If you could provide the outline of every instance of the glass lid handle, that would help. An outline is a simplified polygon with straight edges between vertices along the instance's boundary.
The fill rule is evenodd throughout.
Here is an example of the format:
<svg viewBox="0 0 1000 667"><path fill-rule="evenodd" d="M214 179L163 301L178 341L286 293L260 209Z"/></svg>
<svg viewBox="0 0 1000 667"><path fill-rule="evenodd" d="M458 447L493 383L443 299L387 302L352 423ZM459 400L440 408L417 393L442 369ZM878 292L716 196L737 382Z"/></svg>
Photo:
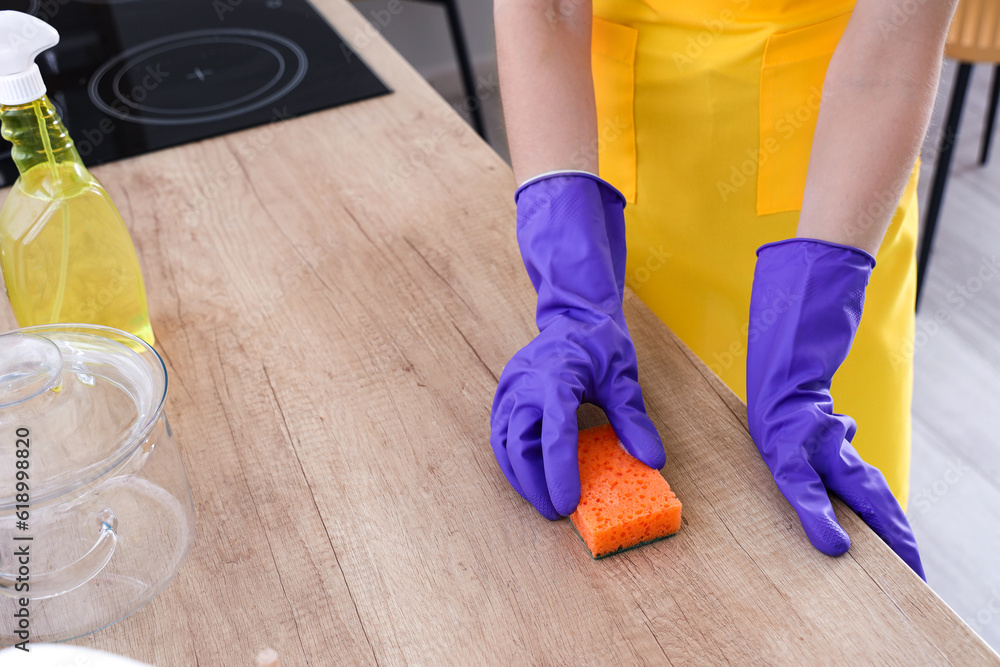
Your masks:
<svg viewBox="0 0 1000 667"><path fill-rule="evenodd" d="M62 375L62 357L59 347L52 341L41 336L23 333L0 334L0 408L6 408L26 401L60 384Z"/></svg>
<svg viewBox="0 0 1000 667"><path fill-rule="evenodd" d="M19 591L15 563L10 563L11 572L0 571L0 595L17 598L22 597L35 600L57 596L73 590L87 583L101 572L110 560L117 546L118 518L110 508L105 508L97 517L99 529L97 541L87 553L75 563L53 572L43 573L30 573L30 590L23 592Z"/></svg>

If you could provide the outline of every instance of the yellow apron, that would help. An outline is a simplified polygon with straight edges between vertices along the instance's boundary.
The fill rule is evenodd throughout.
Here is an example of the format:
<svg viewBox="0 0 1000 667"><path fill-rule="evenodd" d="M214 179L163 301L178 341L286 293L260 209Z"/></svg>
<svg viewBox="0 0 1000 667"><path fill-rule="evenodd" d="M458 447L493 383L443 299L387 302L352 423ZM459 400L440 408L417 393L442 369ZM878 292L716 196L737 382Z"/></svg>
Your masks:
<svg viewBox="0 0 1000 667"><path fill-rule="evenodd" d="M824 74L855 3L849 0L594 0L593 63L598 111L600 172L627 196L628 286L743 399L749 303L756 250L761 244L795 236ZM853 417L859 425L854 444L865 460L878 467L905 508L908 490L917 220L915 167L881 248L867 294L866 307L850 356L836 375L832 387L835 410ZM874 202L871 215L893 207L894 201Z"/></svg>

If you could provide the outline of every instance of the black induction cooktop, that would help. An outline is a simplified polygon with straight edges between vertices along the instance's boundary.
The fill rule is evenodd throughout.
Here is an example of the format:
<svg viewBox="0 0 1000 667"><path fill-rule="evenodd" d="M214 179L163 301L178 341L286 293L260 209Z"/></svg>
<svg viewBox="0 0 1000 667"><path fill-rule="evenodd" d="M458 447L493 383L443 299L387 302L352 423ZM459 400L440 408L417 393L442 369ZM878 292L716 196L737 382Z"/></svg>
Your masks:
<svg viewBox="0 0 1000 667"><path fill-rule="evenodd" d="M60 32L60 43L36 58L50 95L87 165L99 164L380 95L390 91L307 0L0 0L0 8L27 12L51 24ZM0 140L0 186L11 184L17 176L7 142Z"/></svg>

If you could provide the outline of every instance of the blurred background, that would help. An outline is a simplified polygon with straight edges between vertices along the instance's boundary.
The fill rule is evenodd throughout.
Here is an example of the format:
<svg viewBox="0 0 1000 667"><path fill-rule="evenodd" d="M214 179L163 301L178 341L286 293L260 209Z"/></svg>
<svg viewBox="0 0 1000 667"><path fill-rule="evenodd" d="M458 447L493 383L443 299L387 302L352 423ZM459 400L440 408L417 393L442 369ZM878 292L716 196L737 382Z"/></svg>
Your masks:
<svg viewBox="0 0 1000 667"><path fill-rule="evenodd" d="M915 342L916 366L913 411L913 463L908 513L919 541L929 584L972 628L1000 651L1000 462L1000 408L1000 220L1000 157L980 165L986 122L995 111L989 104L998 91L991 91L991 75L1000 56L972 55L950 47L931 125L923 146L920 191L921 215L925 227L936 163L950 152L949 175L925 279ZM444 3L391 0L362 0L354 5L447 101L472 121ZM468 60L481 98L485 133L492 147L508 160L498 89L491 3L480 0L455 0L468 50ZM960 70L959 59L981 59L985 64ZM943 140L950 109L954 131ZM957 113L953 97L964 101Z"/></svg>
<svg viewBox="0 0 1000 667"><path fill-rule="evenodd" d="M446 100L471 122L472 114L460 70L460 59L456 53L454 37L446 7L450 0L429 0L425 2L413 2L406 0L357 0L352 3ZM486 135L491 145L504 159L509 160L500 104L497 74L492 0L451 0L456 8L470 66L480 100Z"/></svg>

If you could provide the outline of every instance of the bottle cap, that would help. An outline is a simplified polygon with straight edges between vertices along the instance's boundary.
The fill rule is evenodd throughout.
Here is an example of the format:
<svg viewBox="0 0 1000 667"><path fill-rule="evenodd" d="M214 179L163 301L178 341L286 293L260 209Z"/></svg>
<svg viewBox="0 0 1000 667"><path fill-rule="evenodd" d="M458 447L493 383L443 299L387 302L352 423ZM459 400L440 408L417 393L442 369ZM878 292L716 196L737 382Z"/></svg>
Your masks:
<svg viewBox="0 0 1000 667"><path fill-rule="evenodd" d="M57 44L59 40L58 32L44 21L24 13L15 11L0 11L0 104L5 105L27 104L41 98L47 91L40 72L34 60L39 53Z"/></svg>

